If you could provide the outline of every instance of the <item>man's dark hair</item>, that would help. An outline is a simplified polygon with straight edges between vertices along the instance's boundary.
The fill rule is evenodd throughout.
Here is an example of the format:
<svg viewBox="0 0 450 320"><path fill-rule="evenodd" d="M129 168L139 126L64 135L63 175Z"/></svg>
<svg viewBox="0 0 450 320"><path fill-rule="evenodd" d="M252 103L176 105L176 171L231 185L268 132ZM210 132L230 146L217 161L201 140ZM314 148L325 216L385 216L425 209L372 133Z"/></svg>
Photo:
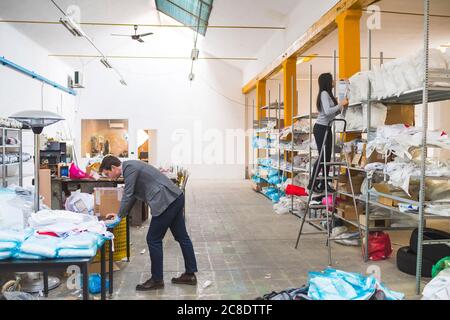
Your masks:
<svg viewBox="0 0 450 320"><path fill-rule="evenodd" d="M101 173L105 170L111 170L112 166L114 166L118 167L122 164L120 160L116 157L111 155L108 155L104 157L100 166L99 171Z"/></svg>

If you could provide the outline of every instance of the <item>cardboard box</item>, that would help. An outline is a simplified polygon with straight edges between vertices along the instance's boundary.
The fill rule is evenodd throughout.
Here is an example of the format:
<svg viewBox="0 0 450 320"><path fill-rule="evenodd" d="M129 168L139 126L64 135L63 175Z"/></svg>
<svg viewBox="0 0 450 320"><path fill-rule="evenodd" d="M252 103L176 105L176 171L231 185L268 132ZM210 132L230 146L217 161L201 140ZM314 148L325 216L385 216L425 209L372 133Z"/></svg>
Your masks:
<svg viewBox="0 0 450 320"><path fill-rule="evenodd" d="M49 169L40 169L39 172L39 192L40 194L43 198L43 203L50 208L51 208L51 201L52 199L51 194L52 196L51 189L51 170Z"/></svg>
<svg viewBox="0 0 450 320"><path fill-rule="evenodd" d="M100 262L92 262L88 267L88 272L91 273L96 273L100 274L101 272L101 266ZM113 266L113 272L121 270L119 266L114 261ZM105 262L106 266L106 273L109 273L109 260L108 260Z"/></svg>
<svg viewBox="0 0 450 320"><path fill-rule="evenodd" d="M388 105L388 109L385 124L387 125L402 124L406 124L411 126L415 126L415 105Z"/></svg>
<svg viewBox="0 0 450 320"><path fill-rule="evenodd" d="M353 202L347 201L339 204L337 209L338 213L338 215L347 220L354 221L358 221L358 216L364 213L364 209L365 210L363 205L357 205L357 208L358 212L356 212Z"/></svg>
<svg viewBox="0 0 450 320"><path fill-rule="evenodd" d="M355 194L360 194L361 192L361 187L363 182L365 178L365 175L362 173L358 173L358 174L353 176L352 174L351 178L352 184L350 184L350 178L349 180L347 176L346 189L347 193L351 193L351 188L353 184L353 189Z"/></svg>
<svg viewBox="0 0 450 320"><path fill-rule="evenodd" d="M388 219L378 219L376 220L369 220L369 228L378 228L376 227L386 228L390 227L391 221ZM359 222L362 227L366 227L366 225L365 220L366 218L365 214L359 216Z"/></svg>
<svg viewBox="0 0 450 320"><path fill-rule="evenodd" d="M95 203L94 208L95 215L101 218L105 218L107 214L114 213L119 213L120 205L123 194L123 188L94 188L94 199Z"/></svg>
<svg viewBox="0 0 450 320"><path fill-rule="evenodd" d="M395 196L407 199L412 200L412 198L402 191L400 191L394 188L390 185L386 183L373 183L373 188L378 192L391 195L395 195ZM382 196L378 197L378 202L384 205L393 207L397 207L400 202L386 197Z"/></svg>

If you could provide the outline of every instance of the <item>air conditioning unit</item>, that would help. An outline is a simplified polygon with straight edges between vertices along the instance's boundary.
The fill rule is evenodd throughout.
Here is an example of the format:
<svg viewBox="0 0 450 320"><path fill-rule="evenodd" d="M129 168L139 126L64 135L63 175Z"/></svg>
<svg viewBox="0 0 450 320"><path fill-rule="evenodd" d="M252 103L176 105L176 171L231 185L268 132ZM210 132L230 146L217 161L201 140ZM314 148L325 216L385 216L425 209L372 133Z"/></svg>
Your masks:
<svg viewBox="0 0 450 320"><path fill-rule="evenodd" d="M84 88L83 74L79 71L75 71L74 73L73 88Z"/></svg>
<svg viewBox="0 0 450 320"><path fill-rule="evenodd" d="M79 71L75 71L74 74L74 78L73 78L70 76L68 76L68 87L71 88L84 88L83 81L83 76L81 72Z"/></svg>
<svg viewBox="0 0 450 320"><path fill-rule="evenodd" d="M124 129L125 127L125 125L123 121L119 120L109 120L109 128L112 129Z"/></svg>

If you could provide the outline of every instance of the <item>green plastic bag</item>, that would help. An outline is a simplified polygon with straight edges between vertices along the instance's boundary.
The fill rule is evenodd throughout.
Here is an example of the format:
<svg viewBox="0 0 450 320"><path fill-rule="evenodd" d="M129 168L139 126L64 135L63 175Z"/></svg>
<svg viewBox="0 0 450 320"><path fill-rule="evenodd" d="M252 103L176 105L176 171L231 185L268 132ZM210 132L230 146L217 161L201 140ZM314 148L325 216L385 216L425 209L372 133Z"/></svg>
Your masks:
<svg viewBox="0 0 450 320"><path fill-rule="evenodd" d="M433 267L432 270L432 277L435 278L441 271L445 269L450 268L450 257L445 257L437 262Z"/></svg>

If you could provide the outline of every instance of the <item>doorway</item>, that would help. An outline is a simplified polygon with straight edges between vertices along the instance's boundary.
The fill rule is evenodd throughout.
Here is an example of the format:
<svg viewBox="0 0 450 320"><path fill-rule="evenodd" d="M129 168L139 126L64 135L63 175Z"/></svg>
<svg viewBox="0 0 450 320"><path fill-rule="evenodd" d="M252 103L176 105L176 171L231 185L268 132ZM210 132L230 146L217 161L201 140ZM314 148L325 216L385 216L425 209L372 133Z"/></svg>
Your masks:
<svg viewBox="0 0 450 320"><path fill-rule="evenodd" d="M157 167L157 130L149 129L139 129L137 135L137 142L138 148L137 153L138 159Z"/></svg>

